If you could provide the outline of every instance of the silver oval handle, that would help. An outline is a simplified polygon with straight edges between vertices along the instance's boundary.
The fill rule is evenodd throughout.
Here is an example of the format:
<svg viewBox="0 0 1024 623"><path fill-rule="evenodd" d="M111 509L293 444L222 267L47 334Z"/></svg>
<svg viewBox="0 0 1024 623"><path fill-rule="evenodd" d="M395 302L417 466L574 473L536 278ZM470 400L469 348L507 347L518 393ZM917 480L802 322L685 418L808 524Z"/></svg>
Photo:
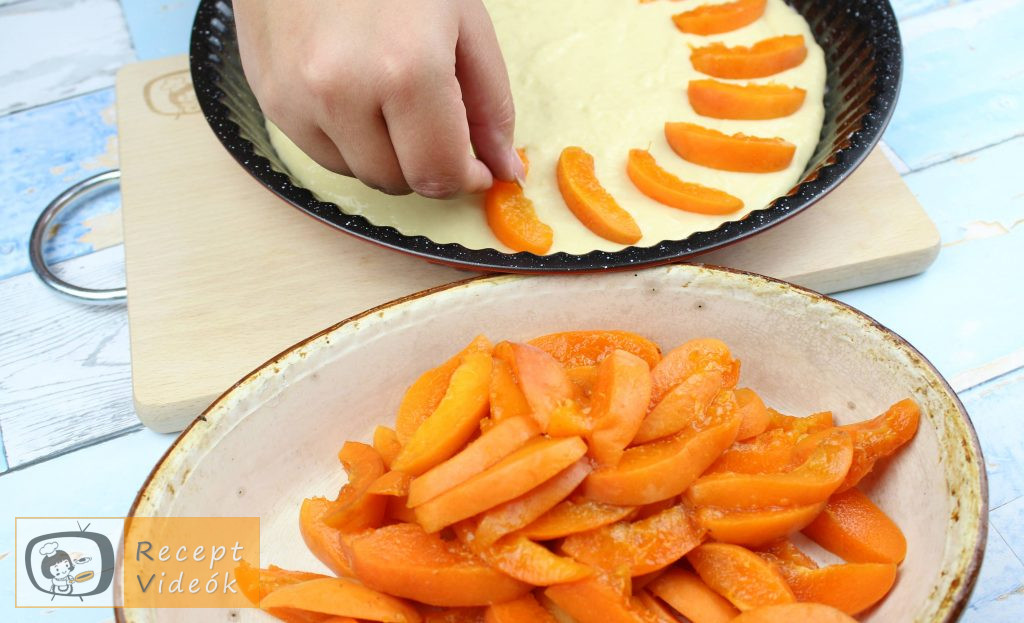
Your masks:
<svg viewBox="0 0 1024 623"><path fill-rule="evenodd" d="M126 300L127 292L125 287L110 289L93 289L74 285L63 280L53 273L45 261L42 250L45 235L52 221L68 206L85 195L113 184L118 184L121 176L120 170L109 170L90 177L75 184L64 191L47 205L34 224L30 238L29 251L30 262L33 270L44 284L63 296L79 302L96 305L120 304Z"/></svg>

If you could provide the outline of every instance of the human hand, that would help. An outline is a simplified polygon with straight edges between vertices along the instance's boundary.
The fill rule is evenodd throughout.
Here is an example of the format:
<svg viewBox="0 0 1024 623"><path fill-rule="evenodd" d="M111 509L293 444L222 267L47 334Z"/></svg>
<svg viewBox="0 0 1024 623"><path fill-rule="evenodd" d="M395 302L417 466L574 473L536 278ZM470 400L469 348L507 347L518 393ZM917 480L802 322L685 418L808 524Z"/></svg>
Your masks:
<svg viewBox="0 0 1024 623"><path fill-rule="evenodd" d="M356 177L370 186L392 194L418 193L431 198L445 198L461 192L480 192L490 187L494 178L510 181L524 178L523 167L513 148L514 111L507 72L489 16L481 0L290 0L234 0L240 50L245 74L266 116L314 160L329 170Z"/></svg>

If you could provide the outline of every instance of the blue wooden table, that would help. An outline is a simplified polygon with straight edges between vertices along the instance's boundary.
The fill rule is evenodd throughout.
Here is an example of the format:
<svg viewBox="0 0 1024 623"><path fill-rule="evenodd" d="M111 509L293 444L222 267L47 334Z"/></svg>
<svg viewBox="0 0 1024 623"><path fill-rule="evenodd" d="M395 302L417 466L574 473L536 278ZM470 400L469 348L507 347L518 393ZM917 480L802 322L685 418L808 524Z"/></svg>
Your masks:
<svg viewBox="0 0 1024 623"><path fill-rule="evenodd" d="M125 310L81 308L54 298L28 273L27 242L32 222L47 202L70 183L117 164L117 135L113 78L121 64L184 52L196 0L0 0L0 562L0 612L0 621L67 621L96 623L112 619L109 612L94 610L14 610L13 603L14 516L123 516L141 483L174 437L142 430L132 414ZM911 341L951 380L971 414L983 446L990 480L991 525L984 566L964 621L1017 623L1024 611L1024 245L1024 13L1024 0L894 0L906 46L906 72L901 100L885 139L886 151L941 231L944 246L935 265L923 275L841 294L839 298L863 310ZM66 273L115 282L119 274L119 203L116 193L104 196L69 215L50 231L45 253Z"/></svg>

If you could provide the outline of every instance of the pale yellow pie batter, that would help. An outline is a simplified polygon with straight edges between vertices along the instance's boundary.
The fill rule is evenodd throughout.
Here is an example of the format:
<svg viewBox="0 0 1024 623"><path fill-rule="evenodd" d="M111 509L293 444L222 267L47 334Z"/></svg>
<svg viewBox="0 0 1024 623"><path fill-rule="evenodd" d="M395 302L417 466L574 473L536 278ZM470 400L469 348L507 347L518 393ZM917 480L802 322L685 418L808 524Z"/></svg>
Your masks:
<svg viewBox="0 0 1024 623"><path fill-rule="evenodd" d="M596 249L617 250L624 247L589 232L567 208L558 190L555 172L558 155L565 146L577 145L594 155L598 180L638 222L645 236L636 246L652 246L664 240L681 239L763 207L795 185L818 142L824 116L825 60L804 19L782 0L768 0L766 14L755 23L729 33L705 37L680 33L671 20L671 15L720 0L658 1L640 4L637 0L484 0L493 18L508 67L517 111L516 146L525 147L532 166L524 191L533 201L540 219L554 228L553 252L585 253ZM808 93L802 109L787 118L762 121L717 120L696 115L688 103L685 90L689 80L709 77L694 71L689 59L690 49L718 41L730 46L750 45L764 38L801 33L808 46L808 57L799 67L762 79L735 82L778 83L804 88ZM442 202L417 196L391 197L368 188L356 180L325 171L300 151L273 124L267 124L274 146L295 180L322 199L336 203L346 212L361 214L375 224L392 226L409 235L423 235L439 243L456 242L470 248L495 248L510 251L495 238L485 222L481 196L466 196ZM770 174L723 172L685 162L670 149L663 135L665 121L688 121L725 132L784 138L797 146L795 159L787 170ZM744 211L723 217L694 214L661 205L640 193L626 176L625 165L630 148L648 148L661 166L682 179L726 190L744 200Z"/></svg>

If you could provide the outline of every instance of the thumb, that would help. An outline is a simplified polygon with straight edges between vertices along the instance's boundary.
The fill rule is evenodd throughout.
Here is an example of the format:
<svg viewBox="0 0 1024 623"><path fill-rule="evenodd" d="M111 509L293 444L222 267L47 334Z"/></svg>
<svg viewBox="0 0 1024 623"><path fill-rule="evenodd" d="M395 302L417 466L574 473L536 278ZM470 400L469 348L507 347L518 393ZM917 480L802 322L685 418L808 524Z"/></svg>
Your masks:
<svg viewBox="0 0 1024 623"><path fill-rule="evenodd" d="M495 178L507 181L521 180L525 174L522 164L515 152L513 142L515 114L507 71L490 17L480 0L469 0L462 17L456 51L456 75L459 81L466 110L471 142L477 157L488 167Z"/></svg>

